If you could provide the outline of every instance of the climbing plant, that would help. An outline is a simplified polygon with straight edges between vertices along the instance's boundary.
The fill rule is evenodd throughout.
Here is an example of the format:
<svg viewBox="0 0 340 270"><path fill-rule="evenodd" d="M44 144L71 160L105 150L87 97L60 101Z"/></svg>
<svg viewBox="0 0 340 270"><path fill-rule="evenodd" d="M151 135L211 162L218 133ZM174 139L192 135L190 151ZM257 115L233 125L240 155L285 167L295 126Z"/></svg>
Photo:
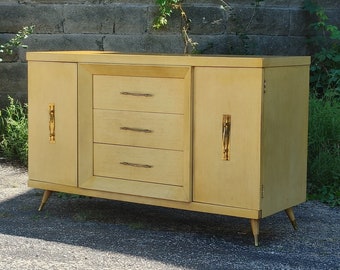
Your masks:
<svg viewBox="0 0 340 270"><path fill-rule="evenodd" d="M17 33L14 37L4 44L0 44L0 63L2 60L1 56L2 54L6 55L5 54L9 55L12 54L14 49L20 46L26 47L26 46L22 44L23 40L27 38L29 35L33 33L34 27L35 26L26 26L17 32Z"/></svg>
<svg viewBox="0 0 340 270"><path fill-rule="evenodd" d="M182 5L183 0L156 0L156 2L159 6L159 12L154 21L153 27L156 29L160 29L168 24L168 18L172 15L174 11L178 10L180 12L181 18L181 29L184 45L184 54L188 53L189 47L190 45L193 52L194 51L196 50L197 42L194 42L190 37L188 32L190 28L190 19L188 18L186 13Z"/></svg>
<svg viewBox="0 0 340 270"><path fill-rule="evenodd" d="M181 31L183 39L184 45L184 52L185 54L189 52L189 50L193 53L197 53L197 47L198 43L191 38L189 33L191 21L187 14L183 5L185 1L183 0L156 0L156 4L158 5L158 13L155 18L153 26L156 30L164 27L168 24L168 20L174 12L179 11L181 18ZM223 0L220 0L221 6L220 4L221 9L227 13L231 12L232 8L231 4ZM250 0L250 3L257 7L258 7L263 0ZM240 34L239 38L243 41L247 39L244 34ZM252 18L251 18L249 23L251 23Z"/></svg>

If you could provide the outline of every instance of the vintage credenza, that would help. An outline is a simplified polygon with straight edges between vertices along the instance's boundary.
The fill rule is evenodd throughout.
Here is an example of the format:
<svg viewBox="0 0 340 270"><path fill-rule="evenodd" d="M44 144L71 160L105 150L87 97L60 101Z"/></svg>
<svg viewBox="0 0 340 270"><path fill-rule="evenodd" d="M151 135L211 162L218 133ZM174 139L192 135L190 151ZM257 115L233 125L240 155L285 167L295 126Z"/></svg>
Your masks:
<svg viewBox="0 0 340 270"><path fill-rule="evenodd" d="M125 54L110 52L65 51L61 52L27 52L28 68L29 151L29 186L45 190L40 210L52 192L56 191L130 202L241 217L250 219L256 245L258 246L259 220L275 213L285 210L294 226L296 225L292 207L305 201L306 191L307 140L309 75L310 57L259 57Z"/></svg>

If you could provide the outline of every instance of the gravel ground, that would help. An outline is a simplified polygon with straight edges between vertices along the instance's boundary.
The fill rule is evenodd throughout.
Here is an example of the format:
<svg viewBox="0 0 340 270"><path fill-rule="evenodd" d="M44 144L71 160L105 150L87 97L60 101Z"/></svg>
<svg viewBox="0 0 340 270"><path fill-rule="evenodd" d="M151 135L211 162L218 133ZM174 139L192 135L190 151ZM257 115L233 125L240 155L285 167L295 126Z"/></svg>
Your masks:
<svg viewBox="0 0 340 270"><path fill-rule="evenodd" d="M102 269L262 269L340 269L340 208L332 208L320 203L310 201L295 208L295 214L299 227L298 231L294 231L288 219L283 212L261 220L260 233L260 247L254 247L249 222L245 219L198 213L148 206L53 193L42 212L37 211L43 191L28 188L26 184L27 180L27 170L0 162L0 269Z"/></svg>

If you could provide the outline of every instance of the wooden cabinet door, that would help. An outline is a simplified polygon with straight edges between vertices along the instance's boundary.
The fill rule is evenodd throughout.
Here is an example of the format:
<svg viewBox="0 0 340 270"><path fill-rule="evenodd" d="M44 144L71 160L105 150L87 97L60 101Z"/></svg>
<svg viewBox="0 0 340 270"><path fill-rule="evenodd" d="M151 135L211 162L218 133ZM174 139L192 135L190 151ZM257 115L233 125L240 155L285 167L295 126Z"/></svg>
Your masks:
<svg viewBox="0 0 340 270"><path fill-rule="evenodd" d="M29 119L29 179L38 181L71 186L77 186L77 64L67 63L37 62L31 61L28 65L28 107L29 111L28 115Z"/></svg>
<svg viewBox="0 0 340 270"><path fill-rule="evenodd" d="M195 68L194 77L194 111L193 134L193 201L198 202L250 209L259 209L260 201L260 158L261 120L263 81L261 68L202 68ZM228 118L230 123L229 137L222 139L223 123ZM223 152L228 143L229 160L225 160Z"/></svg>

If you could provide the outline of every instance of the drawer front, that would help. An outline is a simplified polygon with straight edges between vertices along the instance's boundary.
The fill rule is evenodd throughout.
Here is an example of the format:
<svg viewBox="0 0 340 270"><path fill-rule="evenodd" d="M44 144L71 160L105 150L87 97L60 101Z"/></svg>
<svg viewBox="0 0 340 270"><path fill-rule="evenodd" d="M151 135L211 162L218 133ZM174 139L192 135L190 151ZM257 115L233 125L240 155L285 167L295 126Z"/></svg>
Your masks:
<svg viewBox="0 0 340 270"><path fill-rule="evenodd" d="M99 144L94 144L94 175L98 176L116 178L169 185L179 186L183 186L183 152L179 151L164 150L133 147L111 145Z"/></svg>
<svg viewBox="0 0 340 270"><path fill-rule="evenodd" d="M185 104L184 104L186 89L186 83L184 79L180 78L165 78L143 77L117 76L95 75L93 79L93 92L94 100L93 102L94 108L104 109L127 110L150 112L160 112L184 114Z"/></svg>
<svg viewBox="0 0 340 270"><path fill-rule="evenodd" d="M184 136L184 115L135 112L106 110L94 110L94 142L103 143L129 145L156 148L179 150L183 150Z"/></svg>

